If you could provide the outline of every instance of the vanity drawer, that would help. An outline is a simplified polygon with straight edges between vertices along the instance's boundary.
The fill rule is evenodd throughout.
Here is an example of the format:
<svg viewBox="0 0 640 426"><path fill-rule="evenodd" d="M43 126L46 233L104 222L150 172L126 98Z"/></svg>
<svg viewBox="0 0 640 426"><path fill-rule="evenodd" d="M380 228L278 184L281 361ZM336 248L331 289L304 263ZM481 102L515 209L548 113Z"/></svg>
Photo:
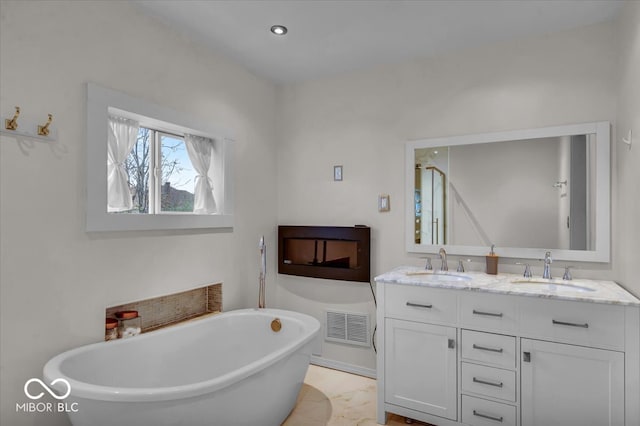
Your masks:
<svg viewBox="0 0 640 426"><path fill-rule="evenodd" d="M477 292L470 292L466 291L461 293L461 301L460 305L461 313L461 323L463 327L470 328L478 328L498 331L513 332L517 329L517 306L516 299L512 297L496 294L485 294Z"/></svg>
<svg viewBox="0 0 640 426"><path fill-rule="evenodd" d="M385 291L385 303L386 309L385 316L400 319L424 322L432 322L455 323L457 315L457 309L456 296L455 292L418 286L404 285L387 285Z"/></svg>
<svg viewBox="0 0 640 426"><path fill-rule="evenodd" d="M624 308L616 305L557 300L530 298L524 298L520 301L521 317L521 333L525 336L595 347L599 347L623 350L625 330Z"/></svg>
<svg viewBox="0 0 640 426"><path fill-rule="evenodd" d="M508 401L515 402L516 398L516 375L515 371L505 370L497 368L462 362L462 392L470 392Z"/></svg>
<svg viewBox="0 0 640 426"><path fill-rule="evenodd" d="M511 426L516 426L516 407L465 395L462 395L461 401L462 417L462 423L474 426L494 426L498 425Z"/></svg>
<svg viewBox="0 0 640 426"><path fill-rule="evenodd" d="M516 364L516 338L512 336L466 330L462 329L462 347L461 349L462 357L469 360L492 364L506 368L515 368Z"/></svg>

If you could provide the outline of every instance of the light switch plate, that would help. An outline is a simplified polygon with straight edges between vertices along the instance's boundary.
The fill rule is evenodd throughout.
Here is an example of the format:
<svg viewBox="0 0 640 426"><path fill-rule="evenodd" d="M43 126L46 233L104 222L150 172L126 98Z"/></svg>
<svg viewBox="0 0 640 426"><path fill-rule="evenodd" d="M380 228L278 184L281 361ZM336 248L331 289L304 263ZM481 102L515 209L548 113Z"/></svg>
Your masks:
<svg viewBox="0 0 640 426"><path fill-rule="evenodd" d="M378 196L378 211L381 212L386 212L390 211L390 196L386 194L385 194Z"/></svg>
<svg viewBox="0 0 640 426"><path fill-rule="evenodd" d="M343 179L343 166L341 165L337 165L335 166L334 167L334 181L342 181Z"/></svg>

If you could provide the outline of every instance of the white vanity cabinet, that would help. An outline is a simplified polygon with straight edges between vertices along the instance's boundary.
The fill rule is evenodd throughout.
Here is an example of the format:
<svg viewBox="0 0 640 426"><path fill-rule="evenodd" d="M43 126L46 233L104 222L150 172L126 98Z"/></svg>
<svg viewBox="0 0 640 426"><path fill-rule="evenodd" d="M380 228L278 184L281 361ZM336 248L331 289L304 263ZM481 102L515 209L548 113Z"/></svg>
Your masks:
<svg viewBox="0 0 640 426"><path fill-rule="evenodd" d="M389 412L441 426L463 425L480 426L494 425L513 426L640 426L640 301L632 297L624 303L606 303L480 291L468 288L441 288L382 280L377 277L378 312L378 423L385 424Z"/></svg>
<svg viewBox="0 0 640 426"><path fill-rule="evenodd" d="M523 357L521 366L522 400L522 426L547 425L582 425L605 426L624 425L624 391L624 353L620 352L528 339L523 339L521 344Z"/></svg>
<svg viewBox="0 0 640 426"><path fill-rule="evenodd" d="M390 318L385 323L385 369L388 377L385 388L385 400L391 404L437 415L446 418L456 420L457 410L457 372L455 343L456 337L456 328L427 324Z"/></svg>
<svg viewBox="0 0 640 426"><path fill-rule="evenodd" d="M425 293L423 288L407 286L389 286L385 292L385 303L387 315L384 322L384 367L388 379L384 388L385 401L396 406L418 411L453 420L457 420L457 330L455 326L457 311L455 294L445 290L432 289Z"/></svg>

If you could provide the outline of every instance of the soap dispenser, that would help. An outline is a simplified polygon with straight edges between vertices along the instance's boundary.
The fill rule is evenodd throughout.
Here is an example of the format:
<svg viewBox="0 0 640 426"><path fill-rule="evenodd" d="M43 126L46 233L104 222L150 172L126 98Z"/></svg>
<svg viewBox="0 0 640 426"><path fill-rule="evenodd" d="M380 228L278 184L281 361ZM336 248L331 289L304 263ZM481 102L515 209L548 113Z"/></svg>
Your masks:
<svg viewBox="0 0 640 426"><path fill-rule="evenodd" d="M486 273L489 274L493 275L497 275L498 271L498 261L499 257L495 254L494 250L495 244L494 246L492 243L490 252L486 257Z"/></svg>

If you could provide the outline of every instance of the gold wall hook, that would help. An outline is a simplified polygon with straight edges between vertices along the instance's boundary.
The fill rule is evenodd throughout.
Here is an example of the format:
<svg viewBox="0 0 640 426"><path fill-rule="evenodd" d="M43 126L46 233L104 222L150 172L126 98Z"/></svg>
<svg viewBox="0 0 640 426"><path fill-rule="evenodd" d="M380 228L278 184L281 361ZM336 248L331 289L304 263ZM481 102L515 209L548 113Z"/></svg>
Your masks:
<svg viewBox="0 0 640 426"><path fill-rule="evenodd" d="M48 114L48 118L47 122L43 126L39 125L38 125L37 129L38 131L38 135L43 136L48 136L49 134L49 128L48 128L51 123L53 118L52 114Z"/></svg>
<svg viewBox="0 0 640 426"><path fill-rule="evenodd" d="M20 114L20 107L16 105L15 109L15 113L12 119L11 120L7 119L5 119L5 129L8 130L17 130L18 126L18 124L17 119Z"/></svg>

